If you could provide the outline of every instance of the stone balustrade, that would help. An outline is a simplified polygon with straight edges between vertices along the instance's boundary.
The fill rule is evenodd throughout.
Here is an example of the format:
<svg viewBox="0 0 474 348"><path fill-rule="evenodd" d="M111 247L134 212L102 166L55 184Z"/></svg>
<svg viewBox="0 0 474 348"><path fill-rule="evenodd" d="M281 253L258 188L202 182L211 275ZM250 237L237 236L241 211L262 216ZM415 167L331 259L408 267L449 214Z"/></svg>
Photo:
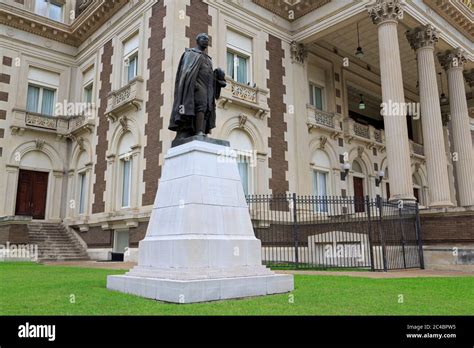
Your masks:
<svg viewBox="0 0 474 348"><path fill-rule="evenodd" d="M84 115L64 116L53 116L34 113L19 109L13 109L14 117L11 127L13 133L22 135L25 130L53 133L56 133L59 137L68 136L78 131L78 130L86 128L92 130L95 124L93 117L88 117Z"/></svg>
<svg viewBox="0 0 474 348"><path fill-rule="evenodd" d="M105 114L106 116L114 121L118 118L120 113L132 107L136 108L136 110L140 110L144 99L144 93L143 89L144 85L142 77L137 77L131 81L123 87L108 94L107 107Z"/></svg>
<svg viewBox="0 0 474 348"><path fill-rule="evenodd" d="M340 115L336 113L320 110L309 104L307 104L307 123L309 128L317 128L337 131L341 131L340 122Z"/></svg>
<svg viewBox="0 0 474 348"><path fill-rule="evenodd" d="M268 90L263 88L248 85L240 83L228 77L226 78L227 86L221 92L221 96L218 102L218 106L227 109L233 104L241 106L253 111L255 117L259 118L263 118L269 111L267 100L268 94Z"/></svg>

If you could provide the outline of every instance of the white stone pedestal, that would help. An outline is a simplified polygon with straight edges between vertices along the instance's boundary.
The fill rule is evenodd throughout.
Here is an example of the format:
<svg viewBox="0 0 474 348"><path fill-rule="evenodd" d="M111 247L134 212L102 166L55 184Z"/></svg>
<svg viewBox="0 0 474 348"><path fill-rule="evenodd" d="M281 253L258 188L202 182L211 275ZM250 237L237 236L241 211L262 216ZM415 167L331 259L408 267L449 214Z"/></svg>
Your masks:
<svg viewBox="0 0 474 348"><path fill-rule="evenodd" d="M294 287L293 276L276 274L261 264L261 244L254 234L237 166L235 153L223 142L197 136L196 140L171 148L166 155L162 175L145 239L139 243L139 254L138 265L122 276L107 276L107 288L148 298L177 303L189 303L290 292Z"/></svg>

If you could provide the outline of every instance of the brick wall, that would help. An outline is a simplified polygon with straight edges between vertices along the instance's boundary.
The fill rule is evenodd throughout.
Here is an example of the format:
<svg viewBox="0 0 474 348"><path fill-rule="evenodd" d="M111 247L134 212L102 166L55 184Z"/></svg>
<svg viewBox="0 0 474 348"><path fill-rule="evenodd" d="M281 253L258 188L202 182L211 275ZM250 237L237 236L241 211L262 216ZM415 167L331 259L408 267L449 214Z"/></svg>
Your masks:
<svg viewBox="0 0 474 348"><path fill-rule="evenodd" d="M0 244L5 244L8 242L12 244L25 244L29 243L29 238L28 229L26 224L9 224L7 225L0 226Z"/></svg>
<svg viewBox="0 0 474 348"><path fill-rule="evenodd" d="M465 213L454 213L432 214L421 214L420 219L422 227L422 237L425 245L426 244L457 243L470 242L474 242L474 212L469 212Z"/></svg>
<svg viewBox="0 0 474 348"><path fill-rule="evenodd" d="M104 197L104 193L106 185L105 178L105 172L107 167L106 152L108 148L107 134L109 129L109 122L105 116L105 112L107 107L107 97L111 90L111 82L112 64L111 60L113 53L112 41L110 41L105 44L101 58L102 68L101 75L100 73L101 87L99 93L100 102L98 112L99 123L97 129L96 160L94 171L95 175L94 192L94 202L92 206L92 213L97 213L104 212L105 208Z"/></svg>
<svg viewBox="0 0 474 348"><path fill-rule="evenodd" d="M88 248L111 248L113 245L113 230L104 230L99 226L94 226L89 228L88 232L81 232L76 229L76 231L78 234L84 241L87 245Z"/></svg>
<svg viewBox="0 0 474 348"><path fill-rule="evenodd" d="M196 42L195 37L200 33L208 33L208 27L212 25L212 18L208 12L208 5L201 0L191 0L189 5L186 6L186 15L189 16L190 21L190 25L186 29L185 35L189 40L189 47L196 47ZM209 36L209 46L212 46L212 38L213 37Z"/></svg>
<svg viewBox="0 0 474 348"><path fill-rule="evenodd" d="M283 65L283 59L285 55L282 45L282 41L274 36L270 35L266 47L269 54L269 58L266 66L269 71L269 79L267 79L267 87L270 91L270 96L268 100L268 104L270 109L270 115L267 120L268 127L270 128L270 137L268 140L268 145L271 150L271 156L269 159L269 167L271 170L271 177L269 180L269 186L273 194L285 194L289 189L289 184L286 178L286 174L288 170L288 163L285 157L288 150L288 145L285 139L285 134L287 130L287 123L285 122L284 115L286 111L286 105L283 98L286 92L285 86L282 79L285 75L285 69Z"/></svg>
<svg viewBox="0 0 474 348"><path fill-rule="evenodd" d="M151 35L149 39L148 44L150 51L150 56L148 60L148 67L150 74L147 84L147 90L149 94L146 106L146 111L148 115L148 120L145 126L146 145L144 149L144 155L146 162L146 167L143 173L143 180L145 184L145 191L142 196L142 205L152 205L157 191L158 181L161 176L161 166L159 163L159 157L162 151L162 141L160 138L160 132L163 127L163 118L160 112L164 100L161 86L164 80L164 73L162 70L162 63L165 57L165 50L163 46L163 40L166 35L166 31L163 25L163 21L166 14L166 8L163 4L163 1L160 1L152 7L152 16L150 17L149 24L151 31Z"/></svg>
<svg viewBox="0 0 474 348"><path fill-rule="evenodd" d="M11 76L7 72L12 66L12 57L2 56L1 61L2 66L0 70L3 73L0 73L0 102L4 102L7 103L9 99L9 93L4 90L8 90L8 85L10 85L11 80ZM5 135L4 121L6 120L7 112L5 107L0 107L0 139L3 139ZM4 156L3 155L3 147L0 147L0 157Z"/></svg>

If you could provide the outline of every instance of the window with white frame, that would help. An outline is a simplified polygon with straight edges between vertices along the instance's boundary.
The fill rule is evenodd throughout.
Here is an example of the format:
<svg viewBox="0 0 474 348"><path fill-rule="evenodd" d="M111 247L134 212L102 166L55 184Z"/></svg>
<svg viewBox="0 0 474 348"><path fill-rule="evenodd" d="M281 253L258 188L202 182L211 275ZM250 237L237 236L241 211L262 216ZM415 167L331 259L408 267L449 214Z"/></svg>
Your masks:
<svg viewBox="0 0 474 348"><path fill-rule="evenodd" d="M34 85L29 83L28 87L27 106L27 111L31 112L38 113L45 115L52 116L54 113L55 98L56 90Z"/></svg>
<svg viewBox="0 0 474 348"><path fill-rule="evenodd" d="M245 195L253 194L253 173L255 168L256 167L252 165L253 161L253 144L251 139L248 134L244 131L239 129L235 129L230 133L229 137L229 141L232 147L236 151L237 157L237 164L240 177L243 189Z"/></svg>
<svg viewBox="0 0 474 348"><path fill-rule="evenodd" d="M227 75L237 82L244 84L250 84L252 79L251 77L252 51L252 39L231 30L227 30Z"/></svg>
<svg viewBox="0 0 474 348"><path fill-rule="evenodd" d="M121 192L122 196L121 203L122 208L126 208L130 207L131 186L132 168L132 163L129 155L124 155L120 160L122 183L122 188Z"/></svg>
<svg viewBox="0 0 474 348"><path fill-rule="evenodd" d="M311 82L309 86L310 96L310 104L319 110L323 110L324 106L323 100L324 92L323 88L312 83Z"/></svg>
<svg viewBox="0 0 474 348"><path fill-rule="evenodd" d="M330 193L329 182L330 165L330 161L328 155L322 150L317 149L312 157L313 189L313 195L317 197L315 201L314 208L315 212L321 212L328 213L328 206L325 200Z"/></svg>
<svg viewBox="0 0 474 348"><path fill-rule="evenodd" d="M123 56L124 68L123 83L127 84L138 76L138 62L139 54L138 56L139 46L139 37L138 33L126 40L123 44Z"/></svg>
<svg viewBox="0 0 474 348"><path fill-rule="evenodd" d="M116 184L117 196L117 206L121 208L130 208L132 205L132 194L133 176L132 172L135 164L133 163L134 159L132 151L132 148L134 144L134 138L132 132L126 132L122 136L118 145L117 154L118 152L117 176L118 180Z"/></svg>
<svg viewBox="0 0 474 348"><path fill-rule="evenodd" d="M245 195L249 195L250 191L249 181L250 173L250 156L249 156L245 154L239 154L237 160L238 168L240 177L244 192Z"/></svg>
<svg viewBox="0 0 474 348"><path fill-rule="evenodd" d="M93 98L94 76L94 68L92 67L83 72L83 78L82 82L83 88L83 101L87 103L91 103L93 102Z"/></svg>
<svg viewBox="0 0 474 348"><path fill-rule="evenodd" d="M327 181L328 173L318 170L313 170L313 185L314 195L318 197L318 202L315 206L315 210L318 212L327 212L327 204L323 201L327 195Z"/></svg>
<svg viewBox="0 0 474 348"><path fill-rule="evenodd" d="M79 214L84 214L85 210L85 201L87 186L87 181L86 172L78 173L80 174L78 175L79 180Z"/></svg>
<svg viewBox="0 0 474 348"><path fill-rule="evenodd" d="M84 87L84 102L89 103L89 104L92 103L93 97L93 83L90 83Z"/></svg>
<svg viewBox="0 0 474 348"><path fill-rule="evenodd" d="M55 21L63 22L64 6L64 2L57 0L58 1L52 0L36 0L35 5L35 13L48 18Z"/></svg>
<svg viewBox="0 0 474 348"><path fill-rule="evenodd" d="M54 73L40 69L30 67L28 77L27 103L26 108L28 112L39 113L44 115L53 116L56 102L56 94L59 83L59 74Z"/></svg>

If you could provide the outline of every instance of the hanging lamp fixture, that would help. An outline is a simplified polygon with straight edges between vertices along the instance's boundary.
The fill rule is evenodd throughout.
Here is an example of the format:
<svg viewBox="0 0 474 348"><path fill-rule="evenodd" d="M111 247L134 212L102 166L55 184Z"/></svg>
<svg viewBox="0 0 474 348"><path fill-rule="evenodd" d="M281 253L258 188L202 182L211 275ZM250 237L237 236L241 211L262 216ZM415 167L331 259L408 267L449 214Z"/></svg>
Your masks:
<svg viewBox="0 0 474 348"><path fill-rule="evenodd" d="M363 99L363 95L361 94L360 93L360 97L359 108L360 110L364 110L366 107L365 103Z"/></svg>
<svg viewBox="0 0 474 348"><path fill-rule="evenodd" d="M360 42L359 24L358 22L357 25L357 32L358 42L358 46L355 53L355 56L360 59L364 57L364 53L361 47Z"/></svg>

